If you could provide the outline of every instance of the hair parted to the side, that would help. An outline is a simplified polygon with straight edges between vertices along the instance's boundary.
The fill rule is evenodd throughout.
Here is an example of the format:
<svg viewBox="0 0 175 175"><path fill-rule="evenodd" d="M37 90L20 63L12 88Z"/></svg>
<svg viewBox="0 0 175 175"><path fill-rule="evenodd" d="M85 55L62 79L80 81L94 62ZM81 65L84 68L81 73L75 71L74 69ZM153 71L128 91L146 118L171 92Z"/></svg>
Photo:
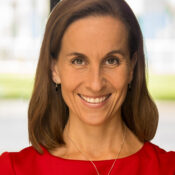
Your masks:
<svg viewBox="0 0 175 175"><path fill-rule="evenodd" d="M137 60L135 67L132 84L131 83L132 88L128 92L122 108L122 118L125 123L142 142L149 141L153 138L156 132L158 121L158 113L156 105L152 100L148 92L146 83L145 64L143 45L143 39L139 24L133 12L124 0L63 0L57 4L51 13L48 20L40 52L40 55L35 78L33 93L30 101L28 113L28 119L29 139L34 148L39 152L42 153L41 145L49 150L65 144L63 137L63 131L68 119L69 114L69 110L62 97L61 90L61 85L56 93L55 88L55 84L52 80L51 65L52 60L58 59L59 52L61 48L61 41L65 31L70 24L79 19L91 16L105 16L109 15L117 19L119 19L125 24L129 34L129 39L130 59L135 53Z"/></svg>

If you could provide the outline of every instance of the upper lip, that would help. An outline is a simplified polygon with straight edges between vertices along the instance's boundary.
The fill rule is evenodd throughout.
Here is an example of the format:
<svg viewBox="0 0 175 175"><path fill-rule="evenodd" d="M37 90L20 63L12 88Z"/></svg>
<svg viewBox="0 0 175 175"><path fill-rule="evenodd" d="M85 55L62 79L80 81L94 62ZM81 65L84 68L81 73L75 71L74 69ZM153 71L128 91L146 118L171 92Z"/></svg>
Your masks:
<svg viewBox="0 0 175 175"><path fill-rule="evenodd" d="M104 97L109 96L112 94L110 93L108 94L96 96L82 95L84 94L78 94L79 96L83 96L87 98L100 98Z"/></svg>

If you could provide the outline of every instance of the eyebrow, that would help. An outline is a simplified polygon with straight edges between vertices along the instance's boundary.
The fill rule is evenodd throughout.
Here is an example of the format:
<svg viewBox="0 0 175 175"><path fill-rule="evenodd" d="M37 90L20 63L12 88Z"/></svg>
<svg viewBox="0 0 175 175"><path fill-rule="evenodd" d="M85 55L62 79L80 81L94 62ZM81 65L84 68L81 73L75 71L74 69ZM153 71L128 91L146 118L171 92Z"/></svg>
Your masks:
<svg viewBox="0 0 175 175"><path fill-rule="evenodd" d="M119 54L123 56L125 56L124 52L121 50L113 50L109 52L105 55L105 57L115 54ZM82 53L77 52L73 52L66 55L69 56L79 56L88 57Z"/></svg>

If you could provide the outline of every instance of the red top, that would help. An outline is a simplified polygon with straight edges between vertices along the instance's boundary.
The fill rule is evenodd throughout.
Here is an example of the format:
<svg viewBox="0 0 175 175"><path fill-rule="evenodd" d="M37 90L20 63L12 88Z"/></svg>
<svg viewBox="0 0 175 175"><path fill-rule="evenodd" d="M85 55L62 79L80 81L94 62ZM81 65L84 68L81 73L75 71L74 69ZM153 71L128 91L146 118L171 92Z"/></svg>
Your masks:
<svg viewBox="0 0 175 175"><path fill-rule="evenodd" d="M19 152L10 153L6 152L0 156L0 175L97 175L96 171L92 164L88 161L80 160L74 160L66 159L54 156L50 154L47 150L43 148L44 154L40 154L32 147L28 147ZM117 160L112 170L110 175L175 175L175 152L167 152L155 145L147 141L140 150L134 154L130 156L123 158ZM94 161L97 168L101 175L107 175L112 165L114 160L103 160L101 161Z"/></svg>

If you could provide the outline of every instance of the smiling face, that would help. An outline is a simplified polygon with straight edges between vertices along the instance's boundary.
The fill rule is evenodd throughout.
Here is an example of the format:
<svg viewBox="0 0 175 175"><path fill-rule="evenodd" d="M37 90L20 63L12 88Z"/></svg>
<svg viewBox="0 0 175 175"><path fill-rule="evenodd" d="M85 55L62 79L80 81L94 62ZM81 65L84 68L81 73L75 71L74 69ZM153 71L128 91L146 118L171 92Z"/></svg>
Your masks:
<svg viewBox="0 0 175 175"><path fill-rule="evenodd" d="M128 45L128 32L124 24L119 20L109 16L102 17L89 17L78 20L72 23L66 30L62 39L61 48L57 62L53 64L52 71L52 75L54 83L61 83L62 95L69 109L69 119L79 121L91 125L99 125L113 118L121 115L121 105L123 104L127 91L128 85L132 80L133 64L130 60L130 55Z"/></svg>

